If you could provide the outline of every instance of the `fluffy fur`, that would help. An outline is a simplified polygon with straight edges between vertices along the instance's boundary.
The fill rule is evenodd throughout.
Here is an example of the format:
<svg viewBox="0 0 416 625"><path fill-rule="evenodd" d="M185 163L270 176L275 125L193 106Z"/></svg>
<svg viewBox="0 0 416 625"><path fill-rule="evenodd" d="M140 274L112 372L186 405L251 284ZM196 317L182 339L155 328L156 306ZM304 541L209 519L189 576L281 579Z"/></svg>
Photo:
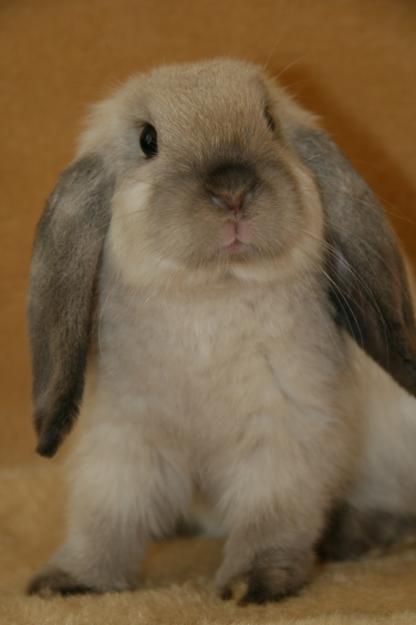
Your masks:
<svg viewBox="0 0 416 625"><path fill-rule="evenodd" d="M311 576L315 549L332 508L346 496L357 509L372 500L365 491L378 492L371 479L384 479L371 458L383 453L382 433L372 436L371 392L363 382L361 363L371 378L382 373L347 336L347 332L404 387L415 393L414 319L403 266L392 235L370 191L307 114L254 66L226 60L164 68L134 79L94 110L81 144L77 162L63 175L40 223L34 251L30 303L30 319L34 361L35 416L41 453L52 455L71 426L82 398L79 439L71 464L71 497L67 540L31 583L30 592L99 592L134 588L148 541L173 531L177 521L190 518L194 500L215 514L216 522L228 536L223 561L216 575L217 591L226 599L241 579L248 583L242 603L276 600L297 592ZM152 123L158 131L158 155L145 160L138 139L145 123ZM372 285L371 298L365 286L387 260L390 274ZM392 394L406 395L389 377ZM375 495L374 508L386 507ZM371 251L362 251L363 236Z"/></svg>

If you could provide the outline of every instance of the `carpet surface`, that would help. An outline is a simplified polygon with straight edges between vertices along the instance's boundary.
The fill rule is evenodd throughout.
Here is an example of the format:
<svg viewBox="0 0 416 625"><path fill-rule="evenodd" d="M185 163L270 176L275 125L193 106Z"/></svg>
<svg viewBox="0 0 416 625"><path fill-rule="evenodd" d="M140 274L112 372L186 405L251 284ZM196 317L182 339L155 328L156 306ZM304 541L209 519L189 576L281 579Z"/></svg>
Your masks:
<svg viewBox="0 0 416 625"><path fill-rule="evenodd" d="M30 419L30 373L25 324L25 292L34 227L57 174L70 160L87 106L132 73L163 63L222 56L240 57L265 65L307 106L322 116L323 122L380 197L411 258L416 260L416 79L416 3L409 0L130 0L0 0L0 329L0 625L108 625L168 623L191 624L373 625L416 625L416 546L407 545L386 556L319 568L311 585L300 596L272 606L240 608L214 598L211 579L221 555L221 543L201 539L175 541L152 546L145 562L141 591L116 595L45 600L24 596L24 587L31 574L50 553L61 535L65 497L59 460L50 462L34 457L35 442Z"/></svg>
<svg viewBox="0 0 416 625"><path fill-rule="evenodd" d="M316 570L313 582L298 597L289 599L278 605L238 607L232 601L224 602L216 598L213 591L212 578L221 556L222 542L203 538L184 539L155 544L150 549L143 568L141 588L135 592L99 596L45 599L23 596L22 592L29 576L59 542L63 528L63 504L65 497L61 472L58 468L25 466L2 470L0 474L1 527L0 544L0 625L117 625L130 624L151 625L160 623L185 624L258 625L262 624L331 625L363 624L416 625L416 545L402 546L387 556L368 558L360 563L335 564L323 566Z"/></svg>

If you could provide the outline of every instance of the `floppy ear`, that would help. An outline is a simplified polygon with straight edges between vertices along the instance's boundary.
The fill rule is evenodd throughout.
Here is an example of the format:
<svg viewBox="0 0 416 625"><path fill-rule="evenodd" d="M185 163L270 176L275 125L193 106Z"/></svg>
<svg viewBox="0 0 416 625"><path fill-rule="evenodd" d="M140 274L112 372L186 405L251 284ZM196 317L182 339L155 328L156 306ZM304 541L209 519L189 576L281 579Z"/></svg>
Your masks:
<svg viewBox="0 0 416 625"><path fill-rule="evenodd" d="M361 347L403 387L412 394L416 396L416 335L415 318L403 260L394 234L381 207L368 186L325 133L321 131L303 129L296 134L296 145L305 164L313 173L319 189L325 213L326 227L328 288L336 321L345 328Z"/></svg>
<svg viewBox="0 0 416 625"><path fill-rule="evenodd" d="M76 417L83 392L88 349L93 328L94 293L103 243L110 220L110 206L113 188L112 178L105 170L101 159L94 154L80 159L64 171L48 201L37 228L32 259L29 292L29 330L32 354L34 421L38 436L37 453L46 456L53 456Z"/></svg>

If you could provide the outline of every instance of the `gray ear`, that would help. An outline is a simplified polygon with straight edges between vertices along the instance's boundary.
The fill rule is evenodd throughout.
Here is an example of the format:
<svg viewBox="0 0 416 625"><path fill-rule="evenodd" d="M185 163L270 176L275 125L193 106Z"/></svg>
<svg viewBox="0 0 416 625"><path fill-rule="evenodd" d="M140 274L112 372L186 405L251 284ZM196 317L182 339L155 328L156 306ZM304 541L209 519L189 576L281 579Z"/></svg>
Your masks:
<svg viewBox="0 0 416 625"><path fill-rule="evenodd" d="M98 156L92 155L80 159L63 172L54 191L49 199L36 231L31 268L29 295L29 330L32 354L34 421L38 436L37 453L47 456L54 455L64 436L70 429L77 415L79 404L82 398L87 357L93 326L94 295L103 242L110 222L110 205L113 188L112 178L105 172L102 161Z"/></svg>
<svg viewBox="0 0 416 625"><path fill-rule="evenodd" d="M325 212L326 224L328 289L336 321L345 328L363 349L401 385L412 394L416 396L416 337L415 318L403 261L393 232L373 193L336 146L323 131L302 130L298 132L295 140L298 150L306 165L314 174L320 193Z"/></svg>

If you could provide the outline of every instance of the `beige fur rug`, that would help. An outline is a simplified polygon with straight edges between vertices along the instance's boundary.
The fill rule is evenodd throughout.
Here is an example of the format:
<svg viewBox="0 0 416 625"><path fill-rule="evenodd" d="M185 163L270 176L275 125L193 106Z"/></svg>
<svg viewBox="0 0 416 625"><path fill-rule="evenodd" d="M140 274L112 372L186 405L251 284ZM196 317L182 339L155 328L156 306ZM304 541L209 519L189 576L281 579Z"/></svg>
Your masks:
<svg viewBox="0 0 416 625"><path fill-rule="evenodd" d="M370 558L362 562L331 565L318 567L313 581L300 596L280 603L263 606L238 607L233 601L224 602L215 597L212 584L213 573L220 560L222 546L220 542L201 538L180 539L151 546L143 568L143 577L139 591L128 593L44 599L25 596L24 589L29 577L51 552L61 537L64 500L63 480L55 463L37 463L0 471L0 625L151 625L156 624L189 625L258 625L262 624L291 625L416 625L416 546L408 545L387 556Z"/></svg>

